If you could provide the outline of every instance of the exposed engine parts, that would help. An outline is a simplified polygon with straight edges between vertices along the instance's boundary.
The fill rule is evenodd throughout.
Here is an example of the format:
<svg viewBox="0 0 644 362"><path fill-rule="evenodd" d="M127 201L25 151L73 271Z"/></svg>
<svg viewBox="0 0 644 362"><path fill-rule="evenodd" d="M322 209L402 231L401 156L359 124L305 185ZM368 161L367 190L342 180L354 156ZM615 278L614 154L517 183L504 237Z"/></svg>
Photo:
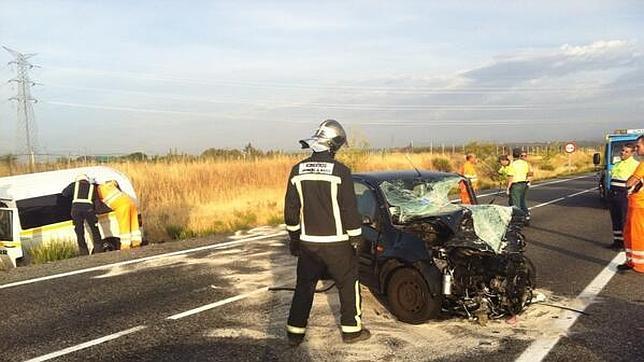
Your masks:
<svg viewBox="0 0 644 362"><path fill-rule="evenodd" d="M493 319L509 315L516 315L526 308L532 298L532 292L535 286L535 269L531 261L524 255L525 239L520 231L522 220L519 209L515 212L507 228L503 241L503 247L498 253L492 250L476 236L470 212L465 212L458 215L450 215L452 226L448 225L445 217L433 217L414 221L405 226L405 230L412 233L425 240L427 249L431 251L435 264L442 273L443 310L452 313L471 318L484 314Z"/></svg>

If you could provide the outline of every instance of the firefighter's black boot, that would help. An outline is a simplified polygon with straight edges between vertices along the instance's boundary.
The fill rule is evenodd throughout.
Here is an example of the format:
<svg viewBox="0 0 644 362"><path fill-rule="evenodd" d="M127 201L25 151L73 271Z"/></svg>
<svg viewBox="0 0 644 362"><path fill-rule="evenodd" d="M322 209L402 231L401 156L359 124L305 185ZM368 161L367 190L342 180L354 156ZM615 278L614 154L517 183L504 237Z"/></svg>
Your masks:
<svg viewBox="0 0 644 362"><path fill-rule="evenodd" d="M299 334L287 332L288 342L291 347L295 347L302 343L304 339L305 334Z"/></svg>
<svg viewBox="0 0 644 362"><path fill-rule="evenodd" d="M342 338L344 343L348 343L349 344L358 342L366 340L370 338L371 334L369 330L363 328L360 332L348 333L342 333Z"/></svg>

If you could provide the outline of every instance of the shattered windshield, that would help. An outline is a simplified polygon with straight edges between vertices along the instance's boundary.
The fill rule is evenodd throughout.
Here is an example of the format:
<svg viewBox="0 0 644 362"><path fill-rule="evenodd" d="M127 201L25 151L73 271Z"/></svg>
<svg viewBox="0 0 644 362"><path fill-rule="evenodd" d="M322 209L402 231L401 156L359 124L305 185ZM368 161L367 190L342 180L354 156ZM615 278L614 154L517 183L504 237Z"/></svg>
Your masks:
<svg viewBox="0 0 644 362"><path fill-rule="evenodd" d="M476 235L497 253L503 248L503 239L512 215L512 208L498 205L469 205L455 204L450 201L450 194L458 190L461 177L451 176L439 179L402 179L382 182L380 187L386 198L391 215L396 223L404 224L414 219L454 212L465 208L471 211ZM480 241L472 240L473 244Z"/></svg>
<svg viewBox="0 0 644 362"><path fill-rule="evenodd" d="M440 213L458 210L460 207L451 203L449 199L450 191L458 186L461 178L456 176L435 180L421 179L384 181L380 186L389 204L392 216L400 223L404 223L416 217L434 215Z"/></svg>

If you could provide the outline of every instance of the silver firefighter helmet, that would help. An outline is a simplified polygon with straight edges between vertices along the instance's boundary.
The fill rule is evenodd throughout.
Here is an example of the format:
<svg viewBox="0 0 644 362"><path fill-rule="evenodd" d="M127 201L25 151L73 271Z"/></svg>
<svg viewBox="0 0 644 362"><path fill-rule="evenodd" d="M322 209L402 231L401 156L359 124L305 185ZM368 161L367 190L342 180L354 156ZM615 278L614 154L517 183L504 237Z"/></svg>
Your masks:
<svg viewBox="0 0 644 362"><path fill-rule="evenodd" d="M315 152L319 152L330 151L334 153L338 151L346 142L346 133L342 126L335 120L329 119L322 122L312 137L305 139L299 141L303 148L310 148Z"/></svg>

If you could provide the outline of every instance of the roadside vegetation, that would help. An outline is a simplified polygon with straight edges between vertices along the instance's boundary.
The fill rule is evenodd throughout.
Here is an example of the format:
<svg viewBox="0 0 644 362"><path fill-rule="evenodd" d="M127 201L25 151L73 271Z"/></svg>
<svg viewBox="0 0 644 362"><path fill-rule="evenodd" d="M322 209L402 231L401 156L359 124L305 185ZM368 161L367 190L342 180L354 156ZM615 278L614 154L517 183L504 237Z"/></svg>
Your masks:
<svg viewBox="0 0 644 362"><path fill-rule="evenodd" d="M32 264L41 264L53 261L67 259L79 255L75 243L72 241L55 241L44 245L38 245L27 250L27 254L28 262Z"/></svg>
<svg viewBox="0 0 644 362"><path fill-rule="evenodd" d="M201 156L182 155L172 151L166 156L151 157L138 153L119 158L101 159L91 158L63 159L37 164L38 171L87 166L100 164L110 166L123 172L131 178L138 193L146 237L151 243L246 229L259 225L276 225L282 223L283 198L288 175L293 164L305 157L308 153L261 152L249 144L242 150L230 150L208 149ZM502 150L497 145L473 143L454 149L442 151L418 149L384 150L371 150L365 142L350 142L354 147L341 150L338 157L356 172L384 170L399 170L416 168L430 170L455 171L459 169L464 160L464 152L475 152L479 159L478 171L481 189L499 187L496 171L498 167L497 156ZM593 169L592 160L593 149L585 149L572 154L570 171L568 167L568 155L553 147L550 151L544 148L539 154L530 153L529 160L534 167L535 179L544 179L572 173L588 172ZM0 175L28 173L27 165L0 161ZM36 259L48 253L54 254L42 258L50 260L70 252L63 247L51 246L57 250L47 251L34 250L31 255Z"/></svg>

